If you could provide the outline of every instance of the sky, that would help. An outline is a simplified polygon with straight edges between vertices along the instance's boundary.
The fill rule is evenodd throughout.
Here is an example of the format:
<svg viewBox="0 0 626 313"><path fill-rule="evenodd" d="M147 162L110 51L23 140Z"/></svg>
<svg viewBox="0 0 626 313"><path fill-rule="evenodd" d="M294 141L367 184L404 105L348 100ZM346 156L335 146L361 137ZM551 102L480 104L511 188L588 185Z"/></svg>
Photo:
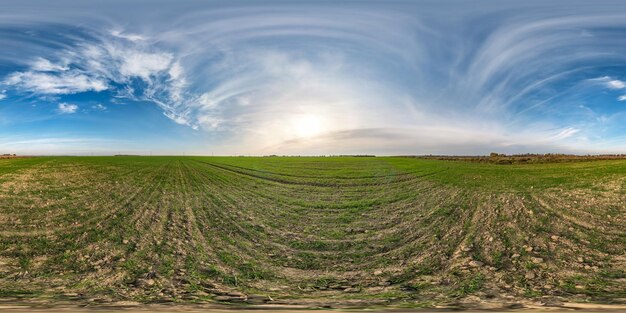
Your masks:
<svg viewBox="0 0 626 313"><path fill-rule="evenodd" d="M0 153L43 155L178 154L195 155L303 155L358 154L397 155L418 154L559 153L587 154L626 153L626 1L177 1L64 1L2 0L0 12Z"/></svg>

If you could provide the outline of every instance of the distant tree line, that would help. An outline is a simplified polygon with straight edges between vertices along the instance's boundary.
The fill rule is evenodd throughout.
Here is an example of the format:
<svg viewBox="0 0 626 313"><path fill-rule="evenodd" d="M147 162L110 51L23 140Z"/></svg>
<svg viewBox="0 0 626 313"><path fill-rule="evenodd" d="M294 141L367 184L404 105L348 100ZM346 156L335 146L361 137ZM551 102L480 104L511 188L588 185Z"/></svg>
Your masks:
<svg viewBox="0 0 626 313"><path fill-rule="evenodd" d="M493 152L486 156L461 156L439 155L404 156L403 157L444 160L499 164L523 164L546 163L574 162L603 160L607 160L626 159L626 154L583 155L563 154L554 153L542 154L534 154L532 153L508 155L500 153Z"/></svg>

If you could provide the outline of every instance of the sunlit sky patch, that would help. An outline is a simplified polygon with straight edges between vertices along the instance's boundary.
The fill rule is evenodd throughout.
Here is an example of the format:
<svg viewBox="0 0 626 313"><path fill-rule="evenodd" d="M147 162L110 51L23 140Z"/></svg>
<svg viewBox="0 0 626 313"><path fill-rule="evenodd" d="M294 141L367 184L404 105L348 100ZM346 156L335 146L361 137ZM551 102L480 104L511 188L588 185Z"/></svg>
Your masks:
<svg viewBox="0 0 626 313"><path fill-rule="evenodd" d="M0 153L41 154L368 154L484 154L492 151L505 152L626 153L626 1L613 1L427 1L53 1L3 0L0 20Z"/></svg>

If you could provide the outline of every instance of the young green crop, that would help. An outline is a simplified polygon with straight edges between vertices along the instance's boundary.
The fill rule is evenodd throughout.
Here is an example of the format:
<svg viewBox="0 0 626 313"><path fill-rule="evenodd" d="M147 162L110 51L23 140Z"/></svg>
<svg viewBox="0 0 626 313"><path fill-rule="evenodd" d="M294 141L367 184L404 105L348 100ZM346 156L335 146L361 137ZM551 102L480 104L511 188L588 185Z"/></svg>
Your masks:
<svg viewBox="0 0 626 313"><path fill-rule="evenodd" d="M60 299L76 292L85 295L83 300L94 299L154 301L203 301L228 292L261 293L289 303L329 299L340 301L389 299L405 306L442 302L470 295L484 296L487 290L511 297L562 296L575 300L615 301L624 295L623 279L626 239L623 224L626 214L626 160L570 163L507 165L386 157L119 157L48 157L0 160L0 289L6 295Z"/></svg>

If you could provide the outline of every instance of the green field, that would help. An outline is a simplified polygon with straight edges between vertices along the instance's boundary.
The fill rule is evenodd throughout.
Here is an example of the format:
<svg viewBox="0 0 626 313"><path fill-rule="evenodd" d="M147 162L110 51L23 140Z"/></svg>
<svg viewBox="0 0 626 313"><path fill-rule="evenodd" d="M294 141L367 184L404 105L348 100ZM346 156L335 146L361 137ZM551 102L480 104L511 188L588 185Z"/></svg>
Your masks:
<svg viewBox="0 0 626 313"><path fill-rule="evenodd" d="M315 306L321 303L388 304L407 306L426 306L465 299L537 299L545 296L573 301L624 302L626 298L626 160L525 165L500 165L402 158L296 157L42 157L0 160L0 298L67 300L98 302L133 300L144 302L173 301L177 302L238 301L263 302L272 298L274 303L302 303Z"/></svg>

